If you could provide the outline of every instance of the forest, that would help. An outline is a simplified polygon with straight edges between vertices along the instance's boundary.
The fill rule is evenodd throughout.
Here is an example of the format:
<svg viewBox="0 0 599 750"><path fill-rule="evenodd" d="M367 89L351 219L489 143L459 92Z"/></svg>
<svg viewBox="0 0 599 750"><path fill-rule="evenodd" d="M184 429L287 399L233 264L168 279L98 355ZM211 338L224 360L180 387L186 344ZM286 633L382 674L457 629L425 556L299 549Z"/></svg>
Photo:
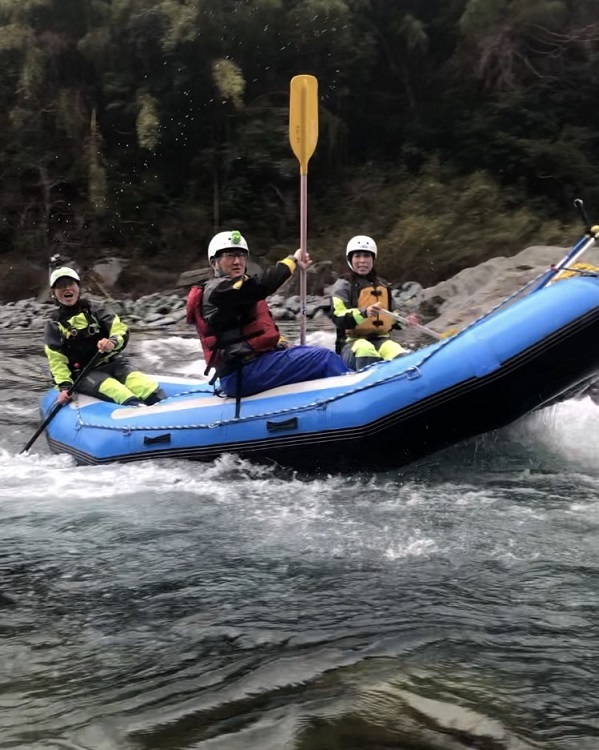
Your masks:
<svg viewBox="0 0 599 750"><path fill-rule="evenodd" d="M131 287L144 275L154 285L167 285L181 270L204 262L207 243L216 230L234 227L246 235L255 258L273 261L297 247L299 239L299 170L288 140L290 78L299 73L313 74L319 81L319 139L309 170L308 247L314 260L331 259L342 266L346 241L355 234L371 234L380 246L380 270L395 281L413 278L428 284L492 256L513 254L529 244L571 244L583 231L572 200L583 197L592 221L599 221L599 106L599 19L596 0L0 0L0 155L0 261L4 285L41 268L56 251L85 263L108 254L129 259Z"/></svg>

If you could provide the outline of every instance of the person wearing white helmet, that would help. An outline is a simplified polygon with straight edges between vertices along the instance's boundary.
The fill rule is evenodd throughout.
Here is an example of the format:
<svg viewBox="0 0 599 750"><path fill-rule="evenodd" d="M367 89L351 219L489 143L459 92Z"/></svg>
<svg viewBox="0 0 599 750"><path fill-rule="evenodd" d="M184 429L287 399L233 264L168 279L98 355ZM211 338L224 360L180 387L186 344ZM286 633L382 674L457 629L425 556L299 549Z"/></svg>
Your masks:
<svg viewBox="0 0 599 750"><path fill-rule="evenodd" d="M397 326L396 321L381 310L393 311L393 300L389 284L377 274L375 267L378 251L377 244L371 237L364 235L356 235L349 240L346 247L346 261L351 271L338 279L331 290L333 317L338 333L336 348L349 368L357 370L374 363L395 358L407 352L398 342L390 338L390 330ZM417 323L415 316L409 316L410 323Z"/></svg>
<svg viewBox="0 0 599 750"><path fill-rule="evenodd" d="M208 247L208 259L210 263L218 256L222 259L224 251L230 251L227 256L231 257L235 255L233 251L238 250L237 256L247 259L249 255L249 248L247 242L238 230L228 231L217 233L211 240Z"/></svg>
<svg viewBox="0 0 599 750"><path fill-rule="evenodd" d="M132 405L152 405L166 396L154 380L145 374L131 368L122 353L129 339L127 324L104 306L81 297L80 274L71 267L61 266L50 273L50 287L58 308L46 322L45 337L45 350L51 374L59 391L58 402L64 405L71 397L68 391L81 371L99 351L105 355L77 386L79 392L119 404Z"/></svg>
<svg viewBox="0 0 599 750"><path fill-rule="evenodd" d="M258 275L248 276L245 271L250 247L239 231L224 231L215 235L208 245L208 258L215 276L203 285L192 289L187 301L187 322L196 326L206 361L206 374L214 367L215 373L212 383L219 377L221 391L236 398L239 411L239 398L279 386L346 373L348 369L341 358L332 351L322 347L306 346L289 346L282 338L265 299L291 278L298 266L306 268L312 263L308 255L302 263L300 249Z"/></svg>

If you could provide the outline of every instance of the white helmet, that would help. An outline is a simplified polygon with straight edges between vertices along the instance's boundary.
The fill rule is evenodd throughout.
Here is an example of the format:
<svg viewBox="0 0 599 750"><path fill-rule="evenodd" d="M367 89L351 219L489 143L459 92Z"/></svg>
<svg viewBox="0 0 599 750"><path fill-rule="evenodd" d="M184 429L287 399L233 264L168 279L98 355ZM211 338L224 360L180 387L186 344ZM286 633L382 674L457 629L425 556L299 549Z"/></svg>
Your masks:
<svg viewBox="0 0 599 750"><path fill-rule="evenodd" d="M375 241L369 236L359 235L350 239L346 247L346 259L350 268L352 268L350 255L354 252L370 252L374 257L375 260L377 256L377 246Z"/></svg>
<svg viewBox="0 0 599 750"><path fill-rule="evenodd" d="M209 243L208 252L208 260L212 261L218 252L229 249L243 249L249 256L249 249L246 240L238 230L220 232L215 235Z"/></svg>
<svg viewBox="0 0 599 750"><path fill-rule="evenodd" d="M78 273L73 269L69 267L64 266L55 270L51 273L49 282L52 289L60 278L69 278L75 281L80 285L80 277Z"/></svg>

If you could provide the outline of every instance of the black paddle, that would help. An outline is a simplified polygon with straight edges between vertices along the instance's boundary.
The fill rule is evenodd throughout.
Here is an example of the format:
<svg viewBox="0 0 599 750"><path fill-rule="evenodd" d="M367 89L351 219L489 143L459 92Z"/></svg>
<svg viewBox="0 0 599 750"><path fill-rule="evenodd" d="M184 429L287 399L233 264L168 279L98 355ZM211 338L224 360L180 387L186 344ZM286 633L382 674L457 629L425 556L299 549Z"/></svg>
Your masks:
<svg viewBox="0 0 599 750"><path fill-rule="evenodd" d="M21 454L29 450L39 436L47 427L64 404L60 403L55 403L45 419L28 442L20 452ZM76 388L77 384L91 371L105 353L98 351L81 371L71 386L66 390L70 396Z"/></svg>

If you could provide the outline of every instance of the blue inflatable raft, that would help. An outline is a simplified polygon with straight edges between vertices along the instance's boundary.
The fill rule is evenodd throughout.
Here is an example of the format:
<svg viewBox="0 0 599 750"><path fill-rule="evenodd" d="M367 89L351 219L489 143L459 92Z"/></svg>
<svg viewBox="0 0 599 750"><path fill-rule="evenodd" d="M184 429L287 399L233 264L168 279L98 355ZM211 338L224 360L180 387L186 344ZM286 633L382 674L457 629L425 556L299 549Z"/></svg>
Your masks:
<svg viewBox="0 0 599 750"><path fill-rule="evenodd" d="M242 400L239 418L235 418L235 399L216 396L210 386L199 381L157 377L169 398L150 408L129 408L78 395L56 415L46 430L51 449L72 454L79 463L87 464L165 458L182 458L209 461L228 451L255 461L271 461L305 471L338 471L346 467L368 469L400 466L457 442L506 425L532 411L583 390L599 375L599 279L594 276L572 277L538 290L477 322L460 333L395 360L375 365L356 373L278 388ZM55 402L56 390L47 392L41 405L44 417Z"/></svg>

